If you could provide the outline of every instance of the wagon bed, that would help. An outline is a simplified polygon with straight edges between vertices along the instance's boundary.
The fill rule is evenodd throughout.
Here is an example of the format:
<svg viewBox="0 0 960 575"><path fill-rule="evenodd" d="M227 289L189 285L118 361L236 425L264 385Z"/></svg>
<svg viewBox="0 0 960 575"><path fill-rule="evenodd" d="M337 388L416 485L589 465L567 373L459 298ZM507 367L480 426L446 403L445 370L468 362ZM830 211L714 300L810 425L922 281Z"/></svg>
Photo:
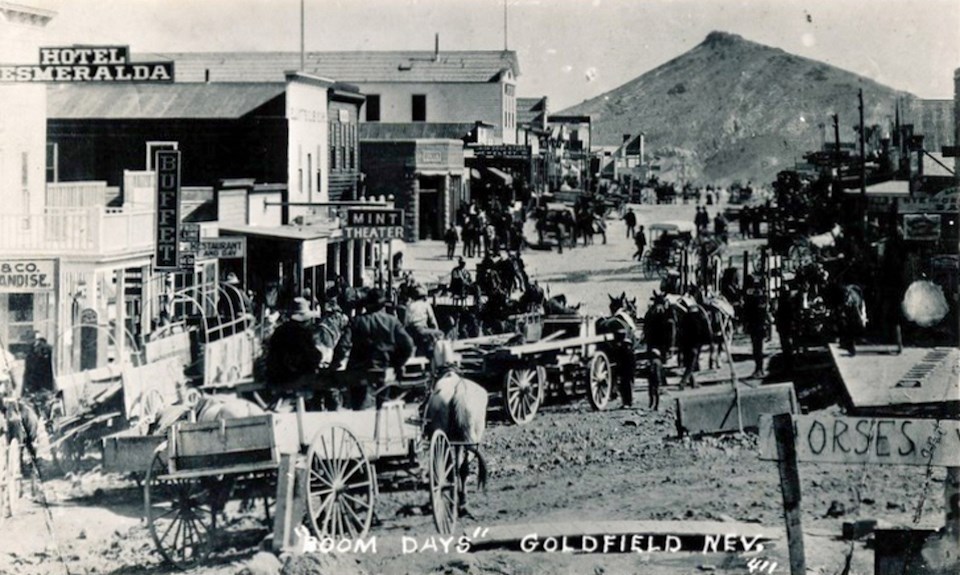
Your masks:
<svg viewBox="0 0 960 575"><path fill-rule="evenodd" d="M543 316L537 341L510 343L516 336L512 334L489 336L456 342L453 347L462 355L461 365L465 376L478 382L491 392L500 394L501 403L509 420L518 425L532 421L548 393L561 396L586 392L594 409L604 409L612 392L612 365L606 349L619 338L615 333L596 334L594 318L579 316Z"/></svg>

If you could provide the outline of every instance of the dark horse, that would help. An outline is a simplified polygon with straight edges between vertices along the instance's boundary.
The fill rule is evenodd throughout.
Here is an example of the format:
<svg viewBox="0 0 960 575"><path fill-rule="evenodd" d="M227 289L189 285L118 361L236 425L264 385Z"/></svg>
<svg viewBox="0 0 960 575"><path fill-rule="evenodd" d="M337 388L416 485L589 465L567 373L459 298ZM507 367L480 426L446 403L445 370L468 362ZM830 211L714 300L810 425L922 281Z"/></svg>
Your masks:
<svg viewBox="0 0 960 575"><path fill-rule="evenodd" d="M648 351L655 349L659 350L664 363L666 363L676 343L678 321L675 309L669 304L666 294L655 292L654 292L651 300L652 304L648 309L644 317L643 328L643 337L646 342Z"/></svg>
<svg viewBox="0 0 960 575"><path fill-rule="evenodd" d="M639 342L636 318L637 313L636 298L628 299L624 291L619 297L608 296L610 300L610 317L598 319L596 323L596 332L600 334L613 333L619 337L606 348L610 355L610 359L614 365L614 374L624 406L632 406L633 392L633 387L635 376L636 352Z"/></svg>

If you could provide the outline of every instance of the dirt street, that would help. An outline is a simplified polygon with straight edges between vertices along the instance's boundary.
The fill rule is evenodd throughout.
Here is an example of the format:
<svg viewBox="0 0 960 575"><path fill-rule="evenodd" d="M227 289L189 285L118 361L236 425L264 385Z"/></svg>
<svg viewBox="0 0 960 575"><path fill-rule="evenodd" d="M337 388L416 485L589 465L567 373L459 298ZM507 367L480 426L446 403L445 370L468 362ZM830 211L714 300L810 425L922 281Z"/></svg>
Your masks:
<svg viewBox="0 0 960 575"><path fill-rule="evenodd" d="M754 524L774 540L761 552L750 556L738 553L663 552L610 554L532 553L492 550L463 554L422 551L423 543L436 534L430 516L397 517L397 510L406 503L426 503L427 492L383 493L378 501L378 553L342 555L334 572L346 572L345 565L360 572L394 574L695 573L699 572L748 573L751 557L766 561L770 573L789 573L779 479L775 464L759 460L755 435L694 439L676 437L674 405L678 373L673 372L658 413L643 408L621 409L615 400L605 412L593 412L585 400L546 406L531 424L521 427L507 425L493 413L483 447L491 472L487 493L470 493L470 507L475 517L461 521L466 532L503 525L581 523L586 521L741 522ZM141 495L133 483L120 477L99 475L93 459L78 478L48 480L44 487L52 516L51 532L44 519L43 508L29 497L22 499L15 517L0 521L0 573L22 575L72 573L149 574L171 572L161 564L140 516ZM848 552L852 554L849 573L873 573L873 552L863 541L852 544L839 540L842 522L869 517L893 525L911 526L916 506L923 500L922 527L935 528L943 524L943 470L926 479L922 467L801 465L802 507L808 570L813 573L842 573ZM623 223L611 221L607 244L556 253L532 252L525 256L529 273L595 316L607 312L607 293L636 295L642 313L656 283L637 281L637 262L631 261L632 243L624 237ZM410 247L405 260L423 282L431 281L452 268L438 242ZM247 549L191 573L199 575L238 574L255 550ZM693 206L640 207L641 224L660 219L692 219ZM751 369L746 360L748 342L738 339L734 350L738 371ZM417 552L403 553L403 535L417 539ZM639 405L646 405L645 381L638 380ZM768 346L768 356L777 353L776 338ZM844 511L827 518L830 506ZM798 390L802 404L808 395Z"/></svg>

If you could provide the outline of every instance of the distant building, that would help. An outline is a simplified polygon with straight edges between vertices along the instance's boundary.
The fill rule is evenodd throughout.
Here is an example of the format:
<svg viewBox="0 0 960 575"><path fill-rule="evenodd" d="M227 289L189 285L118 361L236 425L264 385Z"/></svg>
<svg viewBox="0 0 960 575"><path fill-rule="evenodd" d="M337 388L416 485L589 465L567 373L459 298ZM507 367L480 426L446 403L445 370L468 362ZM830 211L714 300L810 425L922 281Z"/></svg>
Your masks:
<svg viewBox="0 0 960 575"><path fill-rule="evenodd" d="M499 143L513 144L517 142L516 78L521 71L514 51L440 51L438 46L434 51L383 51L309 52L305 54L304 72L356 85L367 98L361 122L410 123L472 123L480 121L493 125ZM158 56L175 61L176 82L276 82L282 80L285 70L300 69L300 54L296 52L227 52L223 53L165 53Z"/></svg>
<svg viewBox="0 0 960 575"><path fill-rule="evenodd" d="M171 148L182 151L182 186L215 186L221 178L252 178L259 182L285 184L287 202L317 202L329 199L328 163L329 159L328 90L334 82L304 74L291 73L285 82L212 84L196 83L158 84L55 84L48 89L48 140L56 159L52 171L60 181L101 180L114 187L122 183L124 170L153 170L153 153L159 149ZM293 207L286 216L290 218L306 213L306 208Z"/></svg>
<svg viewBox="0 0 960 575"><path fill-rule="evenodd" d="M57 301L55 272L57 265L53 257L37 258L41 254L12 250L16 241L42 234L37 219L44 209L45 183L45 153L46 92L42 84L1 83L0 89L0 206L0 271L5 277L0 286L0 344L8 351L23 353L35 330L52 342L56 334ZM54 12L19 4L0 2L0 51L6 63L35 63L45 27L56 16ZM29 277L36 279L41 274L47 274L47 281L30 285L19 285L17 280L7 281L6 271L18 267L37 267L40 271Z"/></svg>

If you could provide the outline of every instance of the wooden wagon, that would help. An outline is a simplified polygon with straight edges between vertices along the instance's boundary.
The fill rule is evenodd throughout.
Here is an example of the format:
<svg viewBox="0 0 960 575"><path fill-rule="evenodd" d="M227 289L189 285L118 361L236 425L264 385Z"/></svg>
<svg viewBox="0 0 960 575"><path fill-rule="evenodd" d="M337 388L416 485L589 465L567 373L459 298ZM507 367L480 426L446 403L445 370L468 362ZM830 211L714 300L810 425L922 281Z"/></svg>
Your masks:
<svg viewBox="0 0 960 575"><path fill-rule="evenodd" d="M272 526L274 547L279 550L290 544L292 531L304 517L314 537L360 539L370 530L381 485L399 489L427 486L437 529L444 534L452 533L457 521L459 490L456 474L459 445L452 444L442 430L425 439L417 404L405 403L402 399L379 401L377 408L360 411L305 411L303 397L299 397L295 411L208 422L187 422L175 424L154 456L144 484L145 516L154 541L163 558L184 569L198 563L214 552L257 544L257 540L245 541L243 537L264 528L258 521L252 527L239 511L241 501L263 498L268 529ZM388 370L381 390L392 388L395 380ZM272 521L267 501L272 495L276 499Z"/></svg>
<svg viewBox="0 0 960 575"><path fill-rule="evenodd" d="M614 367L609 350L617 339L617 334L596 334L594 318L578 316L543 316L538 340L526 343L510 344L515 334L489 336L454 342L454 349L462 355L462 368L465 377L475 380L491 392L499 395L503 409L509 420L516 424L526 424L533 420L540 407L548 397L561 399L574 395L586 395L592 407L598 410L605 409L613 391Z"/></svg>

